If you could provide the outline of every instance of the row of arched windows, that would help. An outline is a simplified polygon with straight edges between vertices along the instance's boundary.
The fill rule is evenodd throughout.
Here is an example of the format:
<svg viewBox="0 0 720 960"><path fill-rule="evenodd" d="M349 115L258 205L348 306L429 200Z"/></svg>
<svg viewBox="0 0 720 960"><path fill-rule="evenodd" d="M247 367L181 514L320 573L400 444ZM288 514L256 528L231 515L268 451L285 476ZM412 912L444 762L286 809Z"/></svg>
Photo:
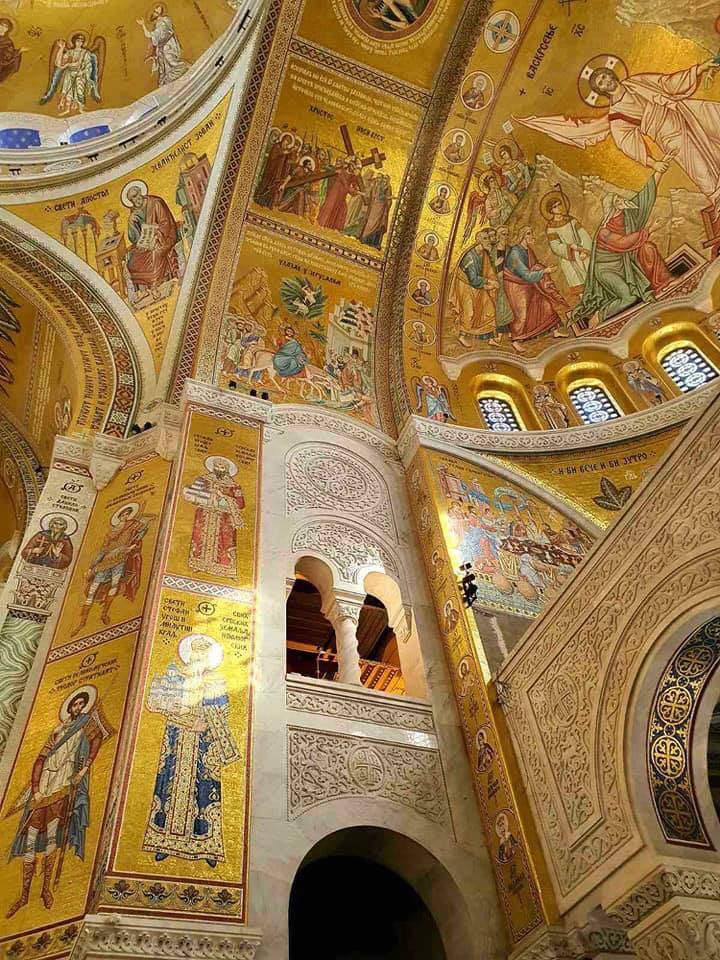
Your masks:
<svg viewBox="0 0 720 960"><path fill-rule="evenodd" d="M660 361L663 370L681 394L685 394L717 379L720 374L716 366L693 346L683 345L667 351ZM623 417L622 406L603 383L597 382L582 382L566 392L577 421L590 426ZM495 432L515 432L529 429L508 396L488 390L478 397L478 407L485 428ZM549 427L558 428L572 425L565 406L553 396L548 386L542 385L535 389L534 404L537 412L542 415ZM665 398L659 382L637 361L628 361L625 373L629 384L639 393L650 398L651 403L661 402Z"/></svg>

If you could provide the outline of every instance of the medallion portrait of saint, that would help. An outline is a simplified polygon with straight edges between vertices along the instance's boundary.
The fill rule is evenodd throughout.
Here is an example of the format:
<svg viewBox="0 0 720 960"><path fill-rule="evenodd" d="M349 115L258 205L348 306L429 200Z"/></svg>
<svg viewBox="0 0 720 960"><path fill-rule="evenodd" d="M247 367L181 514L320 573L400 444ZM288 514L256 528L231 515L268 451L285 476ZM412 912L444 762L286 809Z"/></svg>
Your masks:
<svg viewBox="0 0 720 960"><path fill-rule="evenodd" d="M193 570L229 578L237 578L237 531L244 528L245 524L242 511L246 508L242 487L233 481L239 467L231 460L221 456L210 456L205 461L206 472L197 478L183 490L184 499L195 505L194 516L188 562Z"/></svg>
<svg viewBox="0 0 720 960"><path fill-rule="evenodd" d="M219 670L224 652L219 642L204 634L190 634L180 641L177 652L178 662L170 663L164 674L152 678L146 702L148 711L164 715L165 723L150 812L142 849L153 854L157 862L173 857L189 860L204 860L211 868L225 860L222 820L222 778L224 768L240 759L240 753L229 725L230 702L225 682Z"/></svg>
<svg viewBox="0 0 720 960"><path fill-rule="evenodd" d="M84 861L86 832L91 820L90 775L93 764L102 746L115 732L104 717L98 698L97 689L91 684L77 689L66 698L59 711L59 722L52 730L33 763L29 782L5 817L20 813L20 820L10 851L10 859L20 859L22 864L22 883L20 895L11 905L6 915L9 919L28 903L37 863L42 862L42 883L40 899L49 912L54 904L54 892L61 882L64 860L69 851Z"/></svg>
<svg viewBox="0 0 720 960"><path fill-rule="evenodd" d="M137 591L142 573L142 543L155 516L146 515L142 506L134 501L119 507L110 519L110 526L97 553L94 557L86 574L85 597L81 607L79 621L72 634L76 634L85 627L94 602L101 605L101 619L103 624L109 624L111 607L118 593L132 602Z"/></svg>

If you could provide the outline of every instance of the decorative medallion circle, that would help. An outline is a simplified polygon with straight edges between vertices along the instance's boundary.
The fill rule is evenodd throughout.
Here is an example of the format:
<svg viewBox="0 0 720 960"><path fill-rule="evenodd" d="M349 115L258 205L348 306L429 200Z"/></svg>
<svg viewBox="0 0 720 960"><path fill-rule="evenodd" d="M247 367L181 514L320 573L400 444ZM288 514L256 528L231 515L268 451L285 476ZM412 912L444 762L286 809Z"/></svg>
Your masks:
<svg viewBox="0 0 720 960"><path fill-rule="evenodd" d="M385 781L385 770L382 758L379 752L372 746L361 745L354 747L348 758L348 771L352 780L359 788L368 793L375 793L381 790Z"/></svg>

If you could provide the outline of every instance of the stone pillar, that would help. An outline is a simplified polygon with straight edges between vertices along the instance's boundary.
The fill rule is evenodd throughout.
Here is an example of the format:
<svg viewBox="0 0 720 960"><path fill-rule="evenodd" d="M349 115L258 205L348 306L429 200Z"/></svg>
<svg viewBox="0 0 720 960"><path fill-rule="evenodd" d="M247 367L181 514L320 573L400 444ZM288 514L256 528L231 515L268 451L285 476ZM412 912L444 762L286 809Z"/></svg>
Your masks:
<svg viewBox="0 0 720 960"><path fill-rule="evenodd" d="M77 552L95 496L95 488L89 467L92 445L86 441L58 437L55 442L49 472L33 515L28 521L24 539L17 553L4 590L0 595L0 754L2 756L24 693L30 702L34 689L30 675L35 658L50 642L77 557ZM51 521L55 533L57 558L50 560L43 549L43 540L50 530Z"/></svg>
<svg viewBox="0 0 720 960"><path fill-rule="evenodd" d="M338 682L361 685L360 661L357 643L357 627L362 607L362 599L354 596L342 595L336 591L323 605L323 613L331 623L335 631L338 662Z"/></svg>

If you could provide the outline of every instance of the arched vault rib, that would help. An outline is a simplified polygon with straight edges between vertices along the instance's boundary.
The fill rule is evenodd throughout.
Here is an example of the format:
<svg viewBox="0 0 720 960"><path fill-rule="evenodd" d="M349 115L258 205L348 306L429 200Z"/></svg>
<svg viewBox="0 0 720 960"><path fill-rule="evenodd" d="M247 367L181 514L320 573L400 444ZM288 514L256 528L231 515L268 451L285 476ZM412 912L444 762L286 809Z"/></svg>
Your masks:
<svg viewBox="0 0 720 960"><path fill-rule="evenodd" d="M0 271L43 313L57 319L58 331L71 349L82 354L86 379L83 392L87 405L86 427L113 436L124 436L132 423L143 389L146 393L155 383L150 351L135 318L124 305L119 309L114 297L107 296L79 270L68 264L65 252L58 244L4 211L0 227Z"/></svg>
<svg viewBox="0 0 720 960"><path fill-rule="evenodd" d="M439 72L430 106L427 112L413 153L409 161L403 190L398 202L394 228L388 243L386 263L377 314L375 383L382 426L389 434L396 435L412 411L403 370L402 345L402 332L405 292L408 281L410 259L423 201L431 175L441 136L468 62L481 35L492 4L491 0L469 0Z"/></svg>

